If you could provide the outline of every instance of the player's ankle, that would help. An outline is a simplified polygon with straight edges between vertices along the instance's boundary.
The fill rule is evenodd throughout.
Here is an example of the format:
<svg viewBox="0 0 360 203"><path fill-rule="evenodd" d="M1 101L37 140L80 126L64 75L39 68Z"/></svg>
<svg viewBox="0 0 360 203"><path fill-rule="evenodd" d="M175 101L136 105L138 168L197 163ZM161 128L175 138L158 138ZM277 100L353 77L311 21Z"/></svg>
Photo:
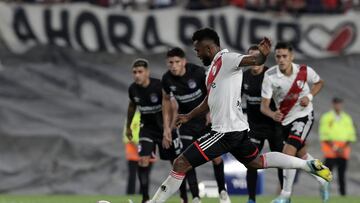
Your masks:
<svg viewBox="0 0 360 203"><path fill-rule="evenodd" d="M280 196L286 198L290 198L291 194L291 192L282 190L280 194Z"/></svg>

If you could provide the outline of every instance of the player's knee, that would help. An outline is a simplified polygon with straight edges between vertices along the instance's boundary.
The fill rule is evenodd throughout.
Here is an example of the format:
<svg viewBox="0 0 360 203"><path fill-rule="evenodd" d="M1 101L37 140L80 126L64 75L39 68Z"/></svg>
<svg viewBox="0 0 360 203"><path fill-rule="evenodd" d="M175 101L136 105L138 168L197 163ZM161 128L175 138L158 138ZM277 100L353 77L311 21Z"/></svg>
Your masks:
<svg viewBox="0 0 360 203"><path fill-rule="evenodd" d="M140 157L138 163L139 166L141 167L145 167L149 166L150 162L150 157L146 156L142 157Z"/></svg>
<svg viewBox="0 0 360 203"><path fill-rule="evenodd" d="M287 144L284 145L283 152L283 153L288 155L295 156L297 153L298 149L292 144L285 143Z"/></svg>
<svg viewBox="0 0 360 203"><path fill-rule="evenodd" d="M191 169L191 166L187 159L182 155L181 155L175 159L173 165L173 169L176 173L177 172L185 173Z"/></svg>
<svg viewBox="0 0 360 203"><path fill-rule="evenodd" d="M251 170L260 169L264 168L263 163L263 162L259 156L257 157L253 160L247 164L245 166L249 169Z"/></svg>
<svg viewBox="0 0 360 203"><path fill-rule="evenodd" d="M221 164L223 161L221 157L217 157L213 159L212 162L216 165Z"/></svg>

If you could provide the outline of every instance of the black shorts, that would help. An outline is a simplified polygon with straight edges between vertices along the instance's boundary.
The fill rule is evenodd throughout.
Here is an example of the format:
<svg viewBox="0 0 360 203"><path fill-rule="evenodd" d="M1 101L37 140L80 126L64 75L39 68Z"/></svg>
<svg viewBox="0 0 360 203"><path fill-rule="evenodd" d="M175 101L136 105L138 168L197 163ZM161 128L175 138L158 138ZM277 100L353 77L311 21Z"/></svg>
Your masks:
<svg viewBox="0 0 360 203"><path fill-rule="evenodd" d="M175 135L173 135L173 142L170 148L166 149L162 147L162 141L163 133L148 129L144 128L143 127L140 131L139 146L138 145L139 156L152 156L152 154L156 152L156 144L158 147L160 159L165 160L174 160L181 152L182 146L180 138Z"/></svg>
<svg viewBox="0 0 360 203"><path fill-rule="evenodd" d="M182 125L181 127L174 130L173 131L173 136L180 137L183 146L183 150L184 150L188 147L196 140L205 135L211 131L211 125L207 126L205 126L205 124L201 122L198 123L190 125Z"/></svg>
<svg viewBox="0 0 360 203"><path fill-rule="evenodd" d="M258 148L251 142L246 131L237 132L239 131L224 133L220 133L213 131L197 140L186 149L183 154L194 168L207 162L228 152L230 152L237 160L246 165L253 160L258 156L259 152Z"/></svg>
<svg viewBox="0 0 360 203"><path fill-rule="evenodd" d="M314 115L312 111L309 115L296 119L289 124L285 126L282 127L282 133L283 135L286 139L286 143L295 147L299 150L300 149L305 145L305 142L313 125L314 117Z"/></svg>
<svg viewBox="0 0 360 203"><path fill-rule="evenodd" d="M259 124L249 123L250 125L250 130L248 133L249 136L252 143L253 142L259 149L260 152L263 148L266 139L268 141L271 152L272 151L282 152L282 151L284 144L284 138L281 132L281 125L275 123L271 125L269 124Z"/></svg>

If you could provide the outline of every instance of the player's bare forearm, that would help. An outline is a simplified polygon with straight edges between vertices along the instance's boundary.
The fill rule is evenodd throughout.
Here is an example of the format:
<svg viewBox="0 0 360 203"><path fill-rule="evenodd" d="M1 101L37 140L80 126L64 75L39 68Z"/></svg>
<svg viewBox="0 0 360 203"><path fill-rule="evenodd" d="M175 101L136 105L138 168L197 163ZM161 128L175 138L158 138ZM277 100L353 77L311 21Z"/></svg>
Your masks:
<svg viewBox="0 0 360 203"><path fill-rule="evenodd" d="M170 126L171 128L175 127L176 123L176 118L178 114L178 105L176 100L174 99L170 99L171 113L172 117L171 118Z"/></svg>
<svg viewBox="0 0 360 203"><path fill-rule="evenodd" d="M267 57L263 54L261 52L258 54L254 55L250 55L244 56L244 57L241 61L239 65L239 67L244 66L256 66L263 65L265 62Z"/></svg>
<svg viewBox="0 0 360 203"><path fill-rule="evenodd" d="M255 55L250 55L244 56L239 65L239 67L244 66L257 66L262 65L265 63L266 59L269 54L271 50L271 42L268 38L264 37L262 41L258 44L258 48L260 53Z"/></svg>
<svg viewBox="0 0 360 203"><path fill-rule="evenodd" d="M325 81L321 80L318 82L313 84L311 89L310 93L314 96L319 93L322 88L324 84L324 82Z"/></svg>
<svg viewBox="0 0 360 203"><path fill-rule="evenodd" d="M135 113L136 109L136 106L131 100L128 105L127 118L127 120L126 127L129 128L131 127L131 123Z"/></svg>
<svg viewBox="0 0 360 203"><path fill-rule="evenodd" d="M273 118L273 116L274 112L270 109L270 104L271 100L266 98L262 98L260 107L260 111L265 115L271 118Z"/></svg>
<svg viewBox="0 0 360 203"><path fill-rule="evenodd" d="M208 101L208 97L205 97L201 104L200 104L189 113L188 116L191 118L193 118L206 113L209 111Z"/></svg>
<svg viewBox="0 0 360 203"><path fill-rule="evenodd" d="M163 123L163 128L170 128L171 118L171 104L170 97L164 90L163 92L162 103L162 107Z"/></svg>

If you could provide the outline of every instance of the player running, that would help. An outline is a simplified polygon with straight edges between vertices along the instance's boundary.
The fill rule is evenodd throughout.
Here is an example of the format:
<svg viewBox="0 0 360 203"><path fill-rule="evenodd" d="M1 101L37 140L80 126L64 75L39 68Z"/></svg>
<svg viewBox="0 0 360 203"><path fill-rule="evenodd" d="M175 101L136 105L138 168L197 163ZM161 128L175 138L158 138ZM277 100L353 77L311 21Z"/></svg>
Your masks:
<svg viewBox="0 0 360 203"><path fill-rule="evenodd" d="M262 96L261 111L268 116L277 122L281 122L283 137L287 140L282 152L291 156L296 156L305 160L312 160L313 158L306 150L305 143L313 124L314 118L312 100L315 95L322 89L323 83L318 74L310 67L306 65L300 65L292 63L294 56L291 45L288 43L279 42L275 47L275 58L278 65L275 66L266 71L262 86ZM289 170L284 170L283 187L280 196L273 201L273 203L289 203L296 170L291 169ZM325 203L329 197L328 188L328 183L319 177L315 177L321 183L322 198ZM272 97L276 104L278 110L274 111L269 107ZM311 89L308 83L312 83Z"/></svg>
<svg viewBox="0 0 360 203"><path fill-rule="evenodd" d="M263 154L259 156L259 150L250 140L247 135L249 127L241 109L242 66L263 65L270 50L271 44L268 38L264 38L258 46L260 53L257 55L243 55L231 52L225 49L221 50L219 37L215 31L209 28L204 28L195 32L192 38L194 47L198 57L202 60L204 65L210 65L210 69L207 74L206 81L208 95L200 105L187 114L179 115L177 119L177 124L180 125L185 123L198 116L206 113L210 110L212 122L212 129L211 133L200 138L187 148L174 162L173 167L169 175L159 188L150 203L163 203L178 189L184 178L186 172L215 158L225 153L230 152L239 161L247 167L251 167L256 169L265 168L290 168L301 169L320 176L328 181L332 179L331 171L318 160L311 160L307 161L277 152L271 152Z"/></svg>

